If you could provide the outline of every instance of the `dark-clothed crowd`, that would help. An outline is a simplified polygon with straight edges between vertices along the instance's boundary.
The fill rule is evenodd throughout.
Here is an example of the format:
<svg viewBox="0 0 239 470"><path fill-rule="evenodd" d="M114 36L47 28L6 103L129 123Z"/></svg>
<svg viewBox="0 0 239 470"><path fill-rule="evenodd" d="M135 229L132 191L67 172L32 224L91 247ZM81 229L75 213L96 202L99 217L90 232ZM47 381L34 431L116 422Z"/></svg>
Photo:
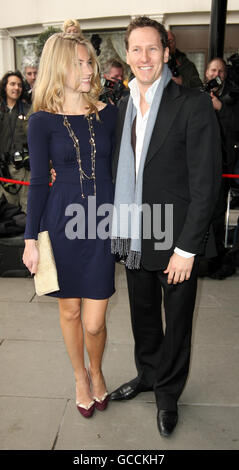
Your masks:
<svg viewBox="0 0 239 470"><path fill-rule="evenodd" d="M23 77L19 71L12 71L5 74L1 80L0 89L0 172L1 176L7 179L12 179L16 181L22 181L27 182L30 178L30 173L29 158L27 144L27 118L30 108L30 102L26 100L26 90ZM9 182L1 182L2 192L10 204L21 206L23 212L26 212L27 200L27 186Z"/></svg>

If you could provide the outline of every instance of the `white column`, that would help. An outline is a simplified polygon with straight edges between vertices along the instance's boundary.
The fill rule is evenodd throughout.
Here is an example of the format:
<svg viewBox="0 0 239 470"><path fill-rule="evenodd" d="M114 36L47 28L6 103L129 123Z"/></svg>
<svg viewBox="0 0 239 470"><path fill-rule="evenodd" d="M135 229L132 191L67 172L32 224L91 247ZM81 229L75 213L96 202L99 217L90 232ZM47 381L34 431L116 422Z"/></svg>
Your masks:
<svg viewBox="0 0 239 470"><path fill-rule="evenodd" d="M51 22L43 23L42 25L44 29L45 30L50 27L52 27L62 29L63 24L62 20L61 22Z"/></svg>
<svg viewBox="0 0 239 470"><path fill-rule="evenodd" d="M2 77L4 73L5 73L10 70L14 70L15 68L14 47L14 42L13 38L11 38L7 30L1 29L0 30L0 77Z"/></svg>
<svg viewBox="0 0 239 470"><path fill-rule="evenodd" d="M155 15L149 15L149 18L158 22L162 24L164 24L165 18L165 14L159 14Z"/></svg>
<svg viewBox="0 0 239 470"><path fill-rule="evenodd" d="M162 24L164 24L165 18L165 14L157 14L153 15L147 15L150 19L155 20ZM137 18L138 15L133 15L130 17L131 21Z"/></svg>

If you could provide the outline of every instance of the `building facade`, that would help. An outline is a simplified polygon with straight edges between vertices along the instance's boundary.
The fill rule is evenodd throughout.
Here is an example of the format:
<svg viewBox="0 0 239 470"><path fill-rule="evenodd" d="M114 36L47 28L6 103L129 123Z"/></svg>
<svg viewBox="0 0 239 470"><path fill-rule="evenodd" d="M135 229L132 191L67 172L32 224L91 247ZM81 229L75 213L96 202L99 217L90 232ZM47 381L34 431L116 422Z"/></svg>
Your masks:
<svg viewBox="0 0 239 470"><path fill-rule="evenodd" d="M99 59L100 65L112 56L125 62L124 32L130 20L137 15L146 15L163 23L167 29L171 29L176 35L177 48L187 53L188 57L195 62L202 79L207 60L209 33L211 0L182 0L178 3L174 0L150 0L140 7L138 0L121 0L121 2L109 2L105 0L89 2L79 2L79 0L69 0L65 3L58 0L23 0L19 2L13 0L9 6L4 2L0 0L1 11L0 24L0 76L9 70L22 68L22 60L24 56L34 56L34 48L38 35L50 26L61 28L66 18L74 18L78 20L85 35L91 39L92 34L97 34L101 39ZM225 41L225 59L239 50L239 5L238 0L228 0L227 23Z"/></svg>

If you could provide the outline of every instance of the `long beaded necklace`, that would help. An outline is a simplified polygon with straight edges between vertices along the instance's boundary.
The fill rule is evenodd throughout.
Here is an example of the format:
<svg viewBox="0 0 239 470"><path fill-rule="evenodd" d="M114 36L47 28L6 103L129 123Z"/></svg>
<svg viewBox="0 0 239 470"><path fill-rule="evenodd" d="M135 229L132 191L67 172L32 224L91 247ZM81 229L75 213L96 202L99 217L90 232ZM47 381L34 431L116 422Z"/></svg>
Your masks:
<svg viewBox="0 0 239 470"><path fill-rule="evenodd" d="M76 151L76 155L79 167L82 198L85 198L83 187L83 181L85 178L89 180L93 180L94 188L94 196L96 196L96 184L95 165L96 147L94 137L95 139L95 135L93 125L93 115L86 116L88 123L89 128L90 138L89 142L91 146L91 175L87 175L87 173L83 170L82 165L80 151L79 141L74 132L68 120L67 116L63 115L63 123L65 127L66 127L75 147Z"/></svg>

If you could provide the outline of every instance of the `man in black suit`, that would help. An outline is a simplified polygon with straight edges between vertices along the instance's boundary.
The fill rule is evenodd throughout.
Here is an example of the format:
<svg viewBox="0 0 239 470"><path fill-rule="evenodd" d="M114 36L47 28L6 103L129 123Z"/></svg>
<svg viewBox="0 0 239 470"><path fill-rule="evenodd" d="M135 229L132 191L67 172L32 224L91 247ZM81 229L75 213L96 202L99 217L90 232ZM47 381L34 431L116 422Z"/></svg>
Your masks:
<svg viewBox="0 0 239 470"><path fill-rule="evenodd" d="M131 98L123 100L120 106L116 147L113 165L113 173L116 178L116 188L115 205L120 194L124 196L129 190L128 186L122 187L122 181L127 177L127 171L121 172L123 160L129 158L127 152L122 151L122 145L127 147L125 123L128 115L126 110L132 98L136 116L132 124L131 143L134 149L136 177L131 186L138 183L145 139L151 124L152 132L141 172L142 178L142 203L147 205L151 210L152 220L147 218L146 227L153 226L154 209L160 207L167 212L167 206L173 208L172 225L167 229L172 231L172 243L168 246L159 240L154 231L149 238L142 235L138 270L127 256L126 267L132 325L135 342L135 358L138 376L129 382L121 386L111 394L111 400L126 400L134 397L140 392L154 390L158 409L157 422L161 436L170 436L178 420L177 403L187 379L189 367L192 320L196 294L198 257L204 250L208 235L209 226L217 198L221 175L220 136L214 111L209 97L205 94L179 86L171 79L166 65L169 55L166 30L159 23L146 17L139 17L131 22L126 33L127 62L136 78L130 82ZM166 330L163 331L161 312L162 292L163 290L166 322ZM159 103L155 119L150 113L157 99ZM166 84L162 91L161 102L157 96L161 81ZM121 254L125 250L117 249Z"/></svg>

